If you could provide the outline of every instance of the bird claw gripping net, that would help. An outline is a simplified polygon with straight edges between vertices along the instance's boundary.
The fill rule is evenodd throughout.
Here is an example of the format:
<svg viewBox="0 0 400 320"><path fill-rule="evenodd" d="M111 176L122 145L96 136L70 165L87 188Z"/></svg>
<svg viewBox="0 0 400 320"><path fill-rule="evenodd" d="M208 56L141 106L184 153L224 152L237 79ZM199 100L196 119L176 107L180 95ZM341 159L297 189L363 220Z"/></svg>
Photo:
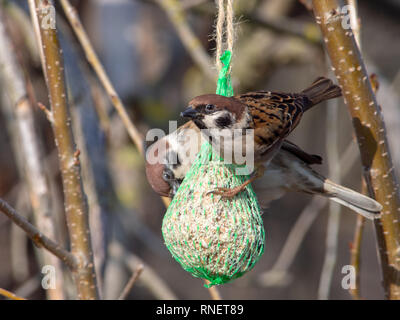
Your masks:
<svg viewBox="0 0 400 320"><path fill-rule="evenodd" d="M240 193L230 200L209 192L219 187L233 188L242 184L249 178L244 175L235 175L236 164L225 164L213 149L210 143L206 142L202 146L196 159L186 176L168 208L163 220L162 231L165 243L174 258L180 263L183 268L194 276L205 279L210 282L209 286L226 283L241 276L252 268L259 259L263 253L265 235L258 202L255 194L250 184ZM229 95L233 93L228 72L230 63L231 53L227 50L221 58L223 65L218 82L217 94Z"/></svg>

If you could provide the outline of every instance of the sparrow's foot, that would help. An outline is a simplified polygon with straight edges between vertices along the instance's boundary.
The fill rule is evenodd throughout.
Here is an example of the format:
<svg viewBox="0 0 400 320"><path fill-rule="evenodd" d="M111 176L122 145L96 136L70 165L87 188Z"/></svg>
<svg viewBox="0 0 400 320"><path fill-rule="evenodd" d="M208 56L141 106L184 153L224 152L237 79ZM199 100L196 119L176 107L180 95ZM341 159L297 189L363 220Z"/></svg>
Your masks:
<svg viewBox="0 0 400 320"><path fill-rule="evenodd" d="M246 186L248 185L258 178L263 176L265 170L265 166L258 166L256 170L252 177L239 186L232 188L217 187L217 188L211 191L207 192L207 195L211 193L214 194L219 195L225 198L231 199L241 192L245 190Z"/></svg>
<svg viewBox="0 0 400 320"><path fill-rule="evenodd" d="M241 185L234 188L229 188L219 187L211 191L207 192L207 194L214 194L219 195L225 198L231 199L241 192L245 190L245 187L248 185L245 183Z"/></svg>

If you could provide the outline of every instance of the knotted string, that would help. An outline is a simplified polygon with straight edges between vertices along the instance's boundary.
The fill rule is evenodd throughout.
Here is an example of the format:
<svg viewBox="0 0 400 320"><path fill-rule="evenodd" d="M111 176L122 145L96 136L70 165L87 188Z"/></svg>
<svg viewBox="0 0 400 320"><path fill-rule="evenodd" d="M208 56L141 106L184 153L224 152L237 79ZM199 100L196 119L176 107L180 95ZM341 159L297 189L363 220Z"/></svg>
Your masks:
<svg viewBox="0 0 400 320"><path fill-rule="evenodd" d="M218 0L218 11L216 29L216 66L219 74L216 93L225 96L233 96L233 91L231 81L231 60L233 51L234 33L234 25L233 21L234 17L233 8L233 0ZM224 33L226 33L226 40L224 44ZM221 52L225 49L224 53ZM224 4L226 1L226 7Z"/></svg>

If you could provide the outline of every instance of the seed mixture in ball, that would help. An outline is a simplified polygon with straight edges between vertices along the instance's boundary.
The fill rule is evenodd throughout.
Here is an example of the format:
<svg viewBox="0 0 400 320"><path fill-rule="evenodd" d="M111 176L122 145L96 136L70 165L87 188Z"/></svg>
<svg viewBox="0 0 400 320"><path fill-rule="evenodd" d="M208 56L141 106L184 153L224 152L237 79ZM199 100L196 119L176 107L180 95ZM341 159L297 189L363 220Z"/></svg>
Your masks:
<svg viewBox="0 0 400 320"><path fill-rule="evenodd" d="M250 186L232 199L226 199L208 192L218 187L226 187L231 188L241 184L246 180L247 176L238 176L234 175L235 165L227 165L218 160L206 161L197 159L171 203L164 218L162 229L165 244L173 256L184 268L195 276L209 280L211 285L225 283L242 275L253 267L263 253L264 247L264 230L260 213L260 209L253 191Z"/></svg>

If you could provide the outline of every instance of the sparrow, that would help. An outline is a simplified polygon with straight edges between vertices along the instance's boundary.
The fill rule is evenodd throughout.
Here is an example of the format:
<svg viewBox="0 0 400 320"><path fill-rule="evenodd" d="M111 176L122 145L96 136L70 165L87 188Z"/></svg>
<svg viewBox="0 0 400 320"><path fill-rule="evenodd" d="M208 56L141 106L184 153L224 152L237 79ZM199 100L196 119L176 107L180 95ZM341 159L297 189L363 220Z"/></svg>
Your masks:
<svg viewBox="0 0 400 320"><path fill-rule="evenodd" d="M343 186L336 184L311 168L311 165L322 164L322 157L307 153L293 143L283 139L282 145L273 158L265 163L266 169L262 177L254 182L253 186L261 207L267 208L271 201L279 199L288 192L297 192L324 196L347 207L369 219L379 218L382 207L377 201ZM146 155L155 154L159 157L158 163L151 163L146 159L146 173L148 181L155 192L162 196L173 197L177 191L186 174L189 170L201 145L207 140L193 122L189 121L174 132L164 137L147 148ZM196 152L189 155L184 144L189 143Z"/></svg>
<svg viewBox="0 0 400 320"><path fill-rule="evenodd" d="M254 136L254 145L252 149L255 163L264 163L272 159L282 145L283 141L297 126L304 112L323 101L341 96L341 89L329 79L324 77L319 77L310 86L299 93L288 93L265 91L250 92L232 97L227 97L215 94L207 94L196 97L189 102L189 106L180 115L191 119L195 124L211 141L217 152L224 158L228 154L230 159L235 163L235 146L241 146L241 152L246 149L246 136L250 131ZM212 192L229 198L244 190L244 187L263 175L264 166L256 166L255 174L241 186L231 189L220 188ZM224 143L229 137L230 132L232 143Z"/></svg>

